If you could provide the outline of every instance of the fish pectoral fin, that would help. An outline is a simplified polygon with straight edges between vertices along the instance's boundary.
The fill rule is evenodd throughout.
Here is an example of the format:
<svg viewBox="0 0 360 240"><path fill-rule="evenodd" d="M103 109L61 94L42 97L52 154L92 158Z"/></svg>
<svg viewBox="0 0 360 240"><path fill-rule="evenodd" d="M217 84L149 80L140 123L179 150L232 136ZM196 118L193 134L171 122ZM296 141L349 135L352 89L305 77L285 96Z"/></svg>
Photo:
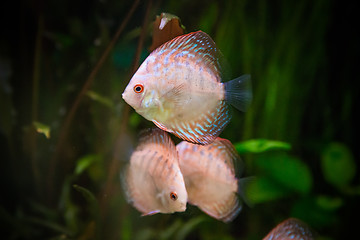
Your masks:
<svg viewBox="0 0 360 240"><path fill-rule="evenodd" d="M185 92L184 90L185 84L179 84L164 94L162 95L160 99L164 102L170 103L170 102L174 104L173 108L174 107L177 107L182 105L183 104L183 100L187 98L184 96Z"/></svg>
<svg viewBox="0 0 360 240"><path fill-rule="evenodd" d="M153 210L155 211L151 211L147 213L144 213L140 216L148 216L153 215L161 212L159 211L161 210Z"/></svg>
<svg viewBox="0 0 360 240"><path fill-rule="evenodd" d="M223 130L229 122L231 118L229 108L225 101L219 101L218 105L214 109L210 109L208 112L199 113L195 120L180 123L182 125L177 125L177 129L173 128L173 133L180 138L193 143L197 143L202 145L206 145L212 143L216 138Z"/></svg>
<svg viewBox="0 0 360 240"><path fill-rule="evenodd" d="M159 108L161 112L164 112L164 108L163 104L160 100L156 99L155 102L156 104Z"/></svg>

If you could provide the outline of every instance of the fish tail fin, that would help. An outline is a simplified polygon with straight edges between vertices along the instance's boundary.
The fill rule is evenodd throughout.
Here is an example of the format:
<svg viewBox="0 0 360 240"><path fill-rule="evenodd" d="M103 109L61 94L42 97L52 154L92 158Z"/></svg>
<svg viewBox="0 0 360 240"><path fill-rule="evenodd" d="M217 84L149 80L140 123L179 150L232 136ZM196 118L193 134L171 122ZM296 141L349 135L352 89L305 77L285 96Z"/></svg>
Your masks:
<svg viewBox="0 0 360 240"><path fill-rule="evenodd" d="M252 100L252 96L251 77L249 74L246 74L241 76L230 81L224 83L225 85L225 100L239 110L245 112L248 108Z"/></svg>
<svg viewBox="0 0 360 240"><path fill-rule="evenodd" d="M241 197L245 204L249 206L249 207L253 207L252 194L249 187L252 184L256 181L256 177L255 176L252 176L248 177L242 178L238 180L238 193Z"/></svg>

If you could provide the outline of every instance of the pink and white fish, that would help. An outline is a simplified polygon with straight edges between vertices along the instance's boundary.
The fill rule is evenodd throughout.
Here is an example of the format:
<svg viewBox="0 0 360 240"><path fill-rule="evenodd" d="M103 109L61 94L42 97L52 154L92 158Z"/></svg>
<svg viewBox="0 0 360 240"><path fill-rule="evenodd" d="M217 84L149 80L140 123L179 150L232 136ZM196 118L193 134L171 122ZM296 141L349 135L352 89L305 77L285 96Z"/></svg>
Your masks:
<svg viewBox="0 0 360 240"><path fill-rule="evenodd" d="M194 144L184 141L175 146L179 154L180 168L183 174L188 194L188 202L199 207L202 211L215 218L227 222L232 221L242 209L242 203L238 197L239 182L235 175L235 171L234 162L237 161L237 164L241 164L239 156L230 141L217 137L211 144L205 145Z"/></svg>
<svg viewBox="0 0 360 240"><path fill-rule="evenodd" d="M130 81L122 96L124 100L146 119L153 122L158 127L177 136L182 139L193 143L206 144L211 143L223 130L232 118L229 112L228 102L239 110L245 111L250 103L252 98L249 75L244 75L228 82L222 83L220 59L221 54L211 37L202 31L198 31L177 37L165 43L151 53L141 65Z"/></svg>
<svg viewBox="0 0 360 240"><path fill-rule="evenodd" d="M268 233L268 235L262 240L313 240L315 239L315 235L306 223L303 222L298 219L294 218L290 218L285 220L279 224L273 229Z"/></svg>
<svg viewBox="0 0 360 240"><path fill-rule="evenodd" d="M123 184L128 202L129 202L144 215L150 215L158 213L165 213L182 212L186 210L187 198L187 192L185 188L184 179L179 167L178 155L174 144L167 133L157 128L148 131L139 139L139 144L131 156L129 164L123 176Z"/></svg>

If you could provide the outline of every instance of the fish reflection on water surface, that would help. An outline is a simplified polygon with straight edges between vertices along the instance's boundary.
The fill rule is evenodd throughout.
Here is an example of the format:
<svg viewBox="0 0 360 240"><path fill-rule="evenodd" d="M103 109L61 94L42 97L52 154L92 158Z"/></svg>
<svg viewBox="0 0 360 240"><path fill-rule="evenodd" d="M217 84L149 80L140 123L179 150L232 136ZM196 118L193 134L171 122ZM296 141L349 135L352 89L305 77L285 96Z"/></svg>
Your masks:
<svg viewBox="0 0 360 240"><path fill-rule="evenodd" d="M232 221L242 209L242 202L238 199L238 194L239 187L238 180L235 175L235 169L234 165L235 160L241 169L242 168L239 156L230 141L217 137L214 142L208 145L202 145L194 144L184 141L180 143L176 146L179 154L180 168L183 174L188 195L188 202L197 206L203 211L209 215L219 220L226 222Z"/></svg>
<svg viewBox="0 0 360 240"><path fill-rule="evenodd" d="M186 210L187 196L183 176L179 168L178 155L174 144L167 133L159 129L152 129L143 133L138 145L132 154L128 165L122 179L127 199L132 205L144 215L149 215L159 213L165 213L182 212Z"/></svg>

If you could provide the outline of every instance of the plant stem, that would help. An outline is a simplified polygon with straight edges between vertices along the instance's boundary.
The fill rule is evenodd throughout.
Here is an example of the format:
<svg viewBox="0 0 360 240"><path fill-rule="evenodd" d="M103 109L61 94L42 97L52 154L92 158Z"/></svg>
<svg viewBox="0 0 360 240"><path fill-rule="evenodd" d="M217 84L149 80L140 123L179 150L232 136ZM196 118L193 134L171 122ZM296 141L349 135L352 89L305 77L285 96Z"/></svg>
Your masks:
<svg viewBox="0 0 360 240"><path fill-rule="evenodd" d="M37 25L38 29L36 37L34 58L33 75L32 99L32 117L31 126L38 118L38 110L39 88L40 70L40 66L42 47L42 37L44 29L44 24L43 15L39 15ZM32 171L34 179L34 184L36 191L40 192L40 174L38 166L37 157L37 135L36 131L31 131L30 140L29 144L31 145L30 151L31 151L30 158L31 156L31 163Z"/></svg>
<svg viewBox="0 0 360 240"><path fill-rule="evenodd" d="M129 139L124 139L126 136L126 130L128 123L130 109L129 105L126 104L123 110L119 132L115 144L112 158L108 168L108 176L105 185L104 190L101 194L100 198L100 202L101 216L103 220L107 218L108 213L109 197L101 197L104 196L110 196L114 188L114 180L117 175L118 177L121 162L119 160L119 156L123 155L126 150L123 146L128 146L123 143ZM149 0L147 6L142 27L142 30L140 34L138 43L135 55L132 64L131 70L131 74L128 80L129 81L131 76L135 73L139 66L140 58L144 43L147 30L149 19L150 11L152 7L152 0ZM117 231L119 225L117 225Z"/></svg>
<svg viewBox="0 0 360 240"><path fill-rule="evenodd" d="M139 0L135 0L132 6L127 15L120 25L111 41L105 50L97 63L93 69L71 107L71 108L65 119L61 129L60 134L54 154L51 160L49 165L48 180L48 186L49 200L51 200L53 185L53 175L57 164L57 160L58 160L63 148L64 143L67 138L70 126L72 121L81 101L91 85L96 75L103 64L107 58L110 52L113 48L119 37L128 23L139 3Z"/></svg>

